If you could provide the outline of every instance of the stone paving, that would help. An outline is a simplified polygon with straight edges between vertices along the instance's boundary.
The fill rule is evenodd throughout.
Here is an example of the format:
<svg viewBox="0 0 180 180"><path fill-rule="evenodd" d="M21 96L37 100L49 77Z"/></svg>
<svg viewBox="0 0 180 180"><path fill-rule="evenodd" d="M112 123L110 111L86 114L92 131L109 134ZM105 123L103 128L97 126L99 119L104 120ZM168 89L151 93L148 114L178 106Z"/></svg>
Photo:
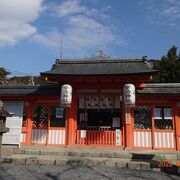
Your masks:
<svg viewBox="0 0 180 180"><path fill-rule="evenodd" d="M53 180L51 179L58 180L93 180L91 179L98 180L120 180L118 179L125 180L145 180L143 179L151 180L149 179L158 180L179 180L180 178L179 176L171 174L167 174L167 173L142 170L141 171L127 168L119 168L105 167L99 166L89 167L85 167L69 165L64 166L44 165L27 165L7 164L0 164L0 179L3 180L16 180L14 179L23 180Z"/></svg>

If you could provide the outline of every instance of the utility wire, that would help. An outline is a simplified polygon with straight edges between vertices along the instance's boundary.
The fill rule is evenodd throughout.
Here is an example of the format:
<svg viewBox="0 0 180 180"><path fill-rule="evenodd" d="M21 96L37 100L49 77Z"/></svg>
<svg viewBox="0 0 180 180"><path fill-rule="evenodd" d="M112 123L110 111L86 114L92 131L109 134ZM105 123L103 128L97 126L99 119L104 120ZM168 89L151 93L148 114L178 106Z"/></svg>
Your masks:
<svg viewBox="0 0 180 180"><path fill-rule="evenodd" d="M13 74L17 74L22 75L32 76L32 74L27 73L14 70L5 68L4 69Z"/></svg>
<svg viewBox="0 0 180 180"><path fill-rule="evenodd" d="M31 74L27 73L14 70L6 68L3 67L3 69L11 73L12 74L16 74L22 76L29 76L30 78L30 80L28 81L32 82L30 83L34 85L35 84L33 74Z"/></svg>

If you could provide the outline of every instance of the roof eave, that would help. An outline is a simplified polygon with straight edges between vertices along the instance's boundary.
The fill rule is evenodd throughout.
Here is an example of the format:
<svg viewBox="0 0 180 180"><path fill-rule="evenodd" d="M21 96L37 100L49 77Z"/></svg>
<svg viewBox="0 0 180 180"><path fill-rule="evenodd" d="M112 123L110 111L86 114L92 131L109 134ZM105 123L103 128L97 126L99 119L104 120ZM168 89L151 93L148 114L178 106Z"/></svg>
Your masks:
<svg viewBox="0 0 180 180"><path fill-rule="evenodd" d="M153 95L156 96L175 96L180 95L180 93L152 93L148 92L148 93L141 92L137 92L138 95L146 95L150 96L148 95L153 96Z"/></svg>
<svg viewBox="0 0 180 180"><path fill-rule="evenodd" d="M130 73L118 74L62 74L47 72L47 73L45 72L39 73L43 76L67 76L65 77L70 76L68 77L73 76L77 76L75 77L80 76L78 77L83 76L120 76L133 75L137 75L150 74L154 74L158 72L157 70L151 70L153 71L145 72Z"/></svg>

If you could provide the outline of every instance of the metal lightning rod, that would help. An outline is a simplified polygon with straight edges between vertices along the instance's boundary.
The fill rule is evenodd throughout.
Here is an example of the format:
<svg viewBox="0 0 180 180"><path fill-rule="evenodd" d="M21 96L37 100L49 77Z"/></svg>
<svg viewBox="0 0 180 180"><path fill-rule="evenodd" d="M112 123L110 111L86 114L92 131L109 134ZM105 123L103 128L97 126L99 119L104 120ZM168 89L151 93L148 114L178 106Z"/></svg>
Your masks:
<svg viewBox="0 0 180 180"><path fill-rule="evenodd" d="M60 33L60 60L62 60L62 33Z"/></svg>

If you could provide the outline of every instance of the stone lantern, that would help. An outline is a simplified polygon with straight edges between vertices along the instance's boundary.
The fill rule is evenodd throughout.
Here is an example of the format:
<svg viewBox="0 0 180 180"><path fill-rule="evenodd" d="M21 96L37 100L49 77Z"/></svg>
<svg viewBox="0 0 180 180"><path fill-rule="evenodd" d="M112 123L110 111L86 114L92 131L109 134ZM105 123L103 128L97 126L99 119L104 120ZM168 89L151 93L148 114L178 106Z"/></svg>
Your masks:
<svg viewBox="0 0 180 180"><path fill-rule="evenodd" d="M5 127L5 125L6 117L11 116L7 111L3 109L3 104L1 100L0 102L0 164L1 162L1 158L2 160L1 153L2 139L3 134L9 131L9 128Z"/></svg>

